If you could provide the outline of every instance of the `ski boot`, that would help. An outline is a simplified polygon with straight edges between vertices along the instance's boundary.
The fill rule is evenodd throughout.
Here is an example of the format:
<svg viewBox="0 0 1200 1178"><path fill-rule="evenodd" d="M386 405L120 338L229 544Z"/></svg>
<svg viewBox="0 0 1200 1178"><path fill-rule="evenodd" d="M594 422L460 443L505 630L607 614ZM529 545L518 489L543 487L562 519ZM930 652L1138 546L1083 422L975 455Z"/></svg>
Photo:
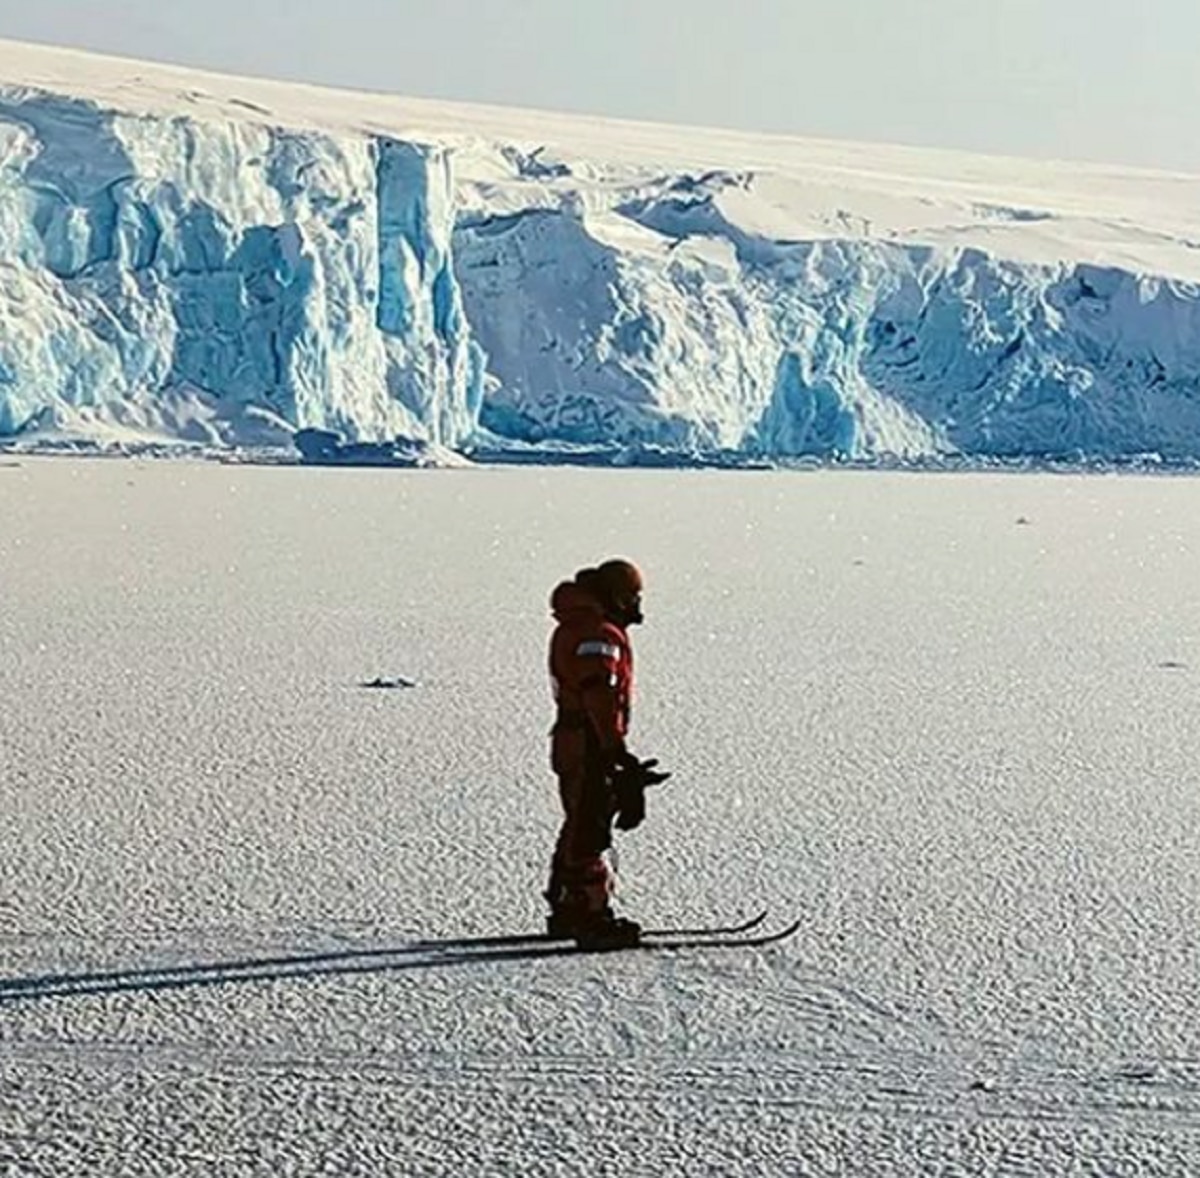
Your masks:
<svg viewBox="0 0 1200 1178"><path fill-rule="evenodd" d="M632 920L615 916L610 907L592 911L582 904L561 904L555 906L546 919L547 937L558 940L574 940L579 947L588 949L623 948L637 944L641 934L641 926Z"/></svg>
<svg viewBox="0 0 1200 1178"><path fill-rule="evenodd" d="M560 907L552 911L546 918L546 936L553 940L567 940L574 939L576 932L583 922L584 913Z"/></svg>
<svg viewBox="0 0 1200 1178"><path fill-rule="evenodd" d="M588 914L572 934L578 948L591 951L615 950L633 947L639 943L642 930L640 924L628 918L616 916L609 907Z"/></svg>

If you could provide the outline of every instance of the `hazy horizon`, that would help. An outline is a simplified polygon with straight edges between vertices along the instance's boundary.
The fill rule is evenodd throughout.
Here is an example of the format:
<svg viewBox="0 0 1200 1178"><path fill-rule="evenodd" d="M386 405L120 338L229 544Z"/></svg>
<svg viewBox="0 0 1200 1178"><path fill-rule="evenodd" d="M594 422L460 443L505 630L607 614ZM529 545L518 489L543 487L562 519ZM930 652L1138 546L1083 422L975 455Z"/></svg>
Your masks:
<svg viewBox="0 0 1200 1178"><path fill-rule="evenodd" d="M872 0L847 9L778 0L755 0L734 10L714 0L689 2L684 25L676 2L647 7L628 0L612 0L602 9L569 9L546 0L443 0L438 4L345 0L334 10L312 7L285 14L264 0L182 0L167 10L152 0L122 0L101 13L83 0L45 0L35 8L0 0L0 36L242 74L423 97L828 138L968 150L991 154L1101 161L1200 172L1200 153L1189 132L1200 84L1191 64L1200 35L1200 10L1179 0L1149 0L1138 8L1100 9L1072 0L1045 7L1032 0L997 0L983 12L950 0L912 0L904 6Z"/></svg>

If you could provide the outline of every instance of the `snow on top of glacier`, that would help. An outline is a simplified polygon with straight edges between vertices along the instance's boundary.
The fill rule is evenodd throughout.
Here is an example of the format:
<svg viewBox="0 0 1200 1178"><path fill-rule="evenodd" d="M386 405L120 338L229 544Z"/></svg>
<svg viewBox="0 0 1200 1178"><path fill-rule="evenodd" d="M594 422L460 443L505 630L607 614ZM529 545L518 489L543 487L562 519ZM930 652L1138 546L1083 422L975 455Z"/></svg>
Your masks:
<svg viewBox="0 0 1200 1178"><path fill-rule="evenodd" d="M951 151L649 123L403 97L243 77L0 39L0 88L27 88L77 96L118 111L153 116L238 120L348 134L383 135L455 146L457 177L469 203L485 204L491 210L537 204L537 190L590 194L615 185L626 188L675 172L729 169L740 182L719 195L722 215L749 232L777 239L861 237L978 249L1017 260L1049 263L1086 261L1151 274L1200 280L1200 176L1102 164L1010 158ZM496 147L502 144L544 156L566 168L524 169L518 177ZM484 197L470 193L472 185L487 189Z"/></svg>

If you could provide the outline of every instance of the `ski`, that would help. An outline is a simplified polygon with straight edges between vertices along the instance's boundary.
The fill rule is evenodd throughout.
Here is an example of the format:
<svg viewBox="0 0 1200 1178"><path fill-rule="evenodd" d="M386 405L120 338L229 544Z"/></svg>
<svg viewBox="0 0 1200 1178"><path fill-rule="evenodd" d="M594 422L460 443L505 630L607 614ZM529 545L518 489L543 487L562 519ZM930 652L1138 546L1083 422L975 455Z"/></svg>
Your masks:
<svg viewBox="0 0 1200 1178"><path fill-rule="evenodd" d="M714 935L704 932L677 937L673 934L666 939L657 934L651 934L648 939L644 938L633 948L642 947L661 950L675 950L717 948L750 948L771 945L787 940L798 932L803 922L796 920L780 929L750 936L739 933L732 935L725 933ZM762 923L761 920L751 925L751 929Z"/></svg>
<svg viewBox="0 0 1200 1178"><path fill-rule="evenodd" d="M637 942L630 944L592 945L543 939L542 943L506 944L495 946L465 946L434 954L422 963L424 967L510 961L531 961L579 956L637 953L679 953L689 951L751 949L778 944L793 936L801 927L803 921L797 920L780 929L754 935L730 934L717 930L700 931L697 935L679 935L678 931L668 930L664 933L647 933Z"/></svg>
<svg viewBox="0 0 1200 1178"><path fill-rule="evenodd" d="M577 952L620 952L626 949L664 952L707 949L725 949L761 947L781 942L793 936L800 929L802 922L797 920L783 928L750 936L738 933L702 931L681 935L675 932L662 933L645 933L640 941L627 947L599 948L571 946Z"/></svg>
<svg viewBox="0 0 1200 1178"><path fill-rule="evenodd" d="M165 966L0 979L0 1008L10 1003L40 999L158 991L259 982L311 980L324 977L384 973L603 954L628 953L680 953L688 951L752 949L780 943L794 935L802 925L799 920L774 931L755 933L765 920L765 914L740 925L695 930L669 929L647 932L639 942L626 945L586 945L546 938L489 938L408 944L397 948L315 954Z"/></svg>
<svg viewBox="0 0 1200 1178"><path fill-rule="evenodd" d="M693 928L670 927L644 930L643 937L661 938L672 937L729 937L747 933L761 926L767 919L768 911L764 909L756 915L740 924L725 926L713 926Z"/></svg>
<svg viewBox="0 0 1200 1178"><path fill-rule="evenodd" d="M571 942L569 937L554 937L545 932L524 933L422 940L404 946L406 952L501 949L507 947L534 946L550 946ZM751 932L761 926L767 918L768 912L764 910L753 917L739 924L692 927L667 927L643 930L642 941L688 938L713 938L732 937Z"/></svg>

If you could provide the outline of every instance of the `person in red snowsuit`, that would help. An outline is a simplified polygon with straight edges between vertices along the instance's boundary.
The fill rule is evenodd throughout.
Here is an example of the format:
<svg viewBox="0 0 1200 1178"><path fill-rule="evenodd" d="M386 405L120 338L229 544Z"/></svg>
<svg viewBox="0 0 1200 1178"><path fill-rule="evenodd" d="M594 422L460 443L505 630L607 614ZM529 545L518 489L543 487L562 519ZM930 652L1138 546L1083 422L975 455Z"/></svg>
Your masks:
<svg viewBox="0 0 1200 1178"><path fill-rule="evenodd" d="M550 935L626 943L636 941L641 929L634 921L614 916L611 906L613 878L604 854L611 845L613 822L623 829L635 827L644 817L644 787L665 780L666 774L654 772L655 761L640 762L626 747L634 685L633 655L627 628L643 621L641 602L643 583L640 571L630 562L617 559L580 572L554 589L550 605L557 624L550 641L549 668L558 711L551 735L551 763L558 780L564 818L555 847L546 897L551 909L547 924Z"/></svg>

